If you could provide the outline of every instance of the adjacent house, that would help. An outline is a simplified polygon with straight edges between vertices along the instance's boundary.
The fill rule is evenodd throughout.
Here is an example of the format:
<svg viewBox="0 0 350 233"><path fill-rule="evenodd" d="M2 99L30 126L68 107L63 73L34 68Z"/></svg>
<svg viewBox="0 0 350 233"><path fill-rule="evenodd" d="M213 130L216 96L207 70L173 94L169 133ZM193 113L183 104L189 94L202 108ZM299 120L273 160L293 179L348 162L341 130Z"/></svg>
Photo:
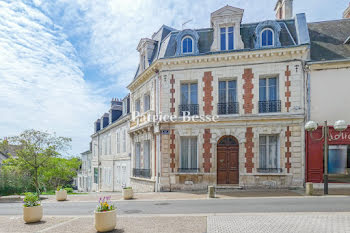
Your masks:
<svg viewBox="0 0 350 233"><path fill-rule="evenodd" d="M78 191L85 192L91 192L92 188L92 181L93 177L92 166L92 159L91 142L90 145L90 149L82 153L81 154L81 168L78 174L77 182L78 184Z"/></svg>
<svg viewBox="0 0 350 233"><path fill-rule="evenodd" d="M130 99L128 94L123 100L113 99L111 102L111 107L108 113L106 113L94 123L95 133L91 136L92 140L91 144L92 152L92 170L93 178L91 190L94 191L121 191L122 188L130 185L130 172L131 168L130 161L131 156L130 151L129 125L130 113Z"/></svg>
<svg viewBox="0 0 350 233"><path fill-rule="evenodd" d="M282 14L278 19L246 24L241 24L244 10L230 6L226 6L210 14L210 28L177 30L164 25L150 38L142 38L137 48L140 55L140 63L133 81L129 86L133 113L130 124L133 171L131 183L136 191L156 191L191 190L207 189L207 185L247 187L301 187L304 182L304 150L305 84L304 68L309 56L310 42L305 14L299 14L292 18L291 14ZM277 1L276 10L292 11L289 1Z"/></svg>
<svg viewBox="0 0 350 233"><path fill-rule="evenodd" d="M338 20L308 23L308 27L311 41L311 58L306 67L308 104L308 108L307 120L311 120L316 121L319 125L323 125L326 120L331 127L330 134L328 165L329 182L349 182L350 178L350 127L342 133L336 132L332 127L336 120L345 120L350 124L350 110L348 102L349 96L348 88L350 83L350 5L344 12L344 18ZM306 133L306 181L317 183L323 182L323 156L323 142L315 139L322 137L322 130L320 126L319 129L312 133Z"/></svg>

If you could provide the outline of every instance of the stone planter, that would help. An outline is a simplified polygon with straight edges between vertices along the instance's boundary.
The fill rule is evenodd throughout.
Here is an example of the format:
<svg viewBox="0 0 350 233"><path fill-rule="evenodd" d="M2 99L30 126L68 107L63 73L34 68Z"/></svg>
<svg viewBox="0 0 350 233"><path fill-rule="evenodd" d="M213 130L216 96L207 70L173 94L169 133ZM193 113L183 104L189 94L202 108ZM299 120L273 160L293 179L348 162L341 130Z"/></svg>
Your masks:
<svg viewBox="0 0 350 233"><path fill-rule="evenodd" d="M38 222L42 219L43 213L43 209L41 205L37 206L31 207L23 207L23 218L26 223L31 223Z"/></svg>
<svg viewBox="0 0 350 233"><path fill-rule="evenodd" d="M123 198L124 200L128 200L133 198L133 189L124 189L122 190Z"/></svg>
<svg viewBox="0 0 350 233"><path fill-rule="evenodd" d="M56 200L59 201L65 201L67 198L67 191L63 189L62 189L58 191L56 191Z"/></svg>
<svg viewBox="0 0 350 233"><path fill-rule="evenodd" d="M113 211L97 212L95 210L95 227L98 232L105 232L114 230L116 226L116 210L111 210Z"/></svg>

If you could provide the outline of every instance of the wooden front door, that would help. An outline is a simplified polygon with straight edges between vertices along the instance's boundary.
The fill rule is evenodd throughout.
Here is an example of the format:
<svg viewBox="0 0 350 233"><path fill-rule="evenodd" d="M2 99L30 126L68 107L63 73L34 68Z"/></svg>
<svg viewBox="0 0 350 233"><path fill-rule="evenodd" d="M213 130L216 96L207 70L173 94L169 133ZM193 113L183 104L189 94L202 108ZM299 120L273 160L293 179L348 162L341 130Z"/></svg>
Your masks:
<svg viewBox="0 0 350 233"><path fill-rule="evenodd" d="M239 147L237 139L231 136L225 136L218 141L217 150L217 184L239 184Z"/></svg>

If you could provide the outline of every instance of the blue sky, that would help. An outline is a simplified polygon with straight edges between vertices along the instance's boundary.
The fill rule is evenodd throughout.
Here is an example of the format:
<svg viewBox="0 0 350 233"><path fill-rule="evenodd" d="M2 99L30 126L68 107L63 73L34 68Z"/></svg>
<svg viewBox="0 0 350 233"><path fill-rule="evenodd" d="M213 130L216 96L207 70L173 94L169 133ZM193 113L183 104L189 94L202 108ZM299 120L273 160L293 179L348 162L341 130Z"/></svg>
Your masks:
<svg viewBox="0 0 350 233"><path fill-rule="evenodd" d="M135 73L139 57L136 48L141 37L150 37L163 24L179 29L184 21L192 20L186 27L195 28L209 27L210 13L228 4L245 10L243 23L274 19L274 0L136 0L0 0L0 137L15 135L25 129L32 128L54 132L62 136L67 136L73 139L71 154L77 154L87 149L93 129L93 122L108 110L110 98L120 98L127 94L126 85L130 83ZM305 13L309 22L340 19L344 10L349 5L349 0L294 0L294 13Z"/></svg>

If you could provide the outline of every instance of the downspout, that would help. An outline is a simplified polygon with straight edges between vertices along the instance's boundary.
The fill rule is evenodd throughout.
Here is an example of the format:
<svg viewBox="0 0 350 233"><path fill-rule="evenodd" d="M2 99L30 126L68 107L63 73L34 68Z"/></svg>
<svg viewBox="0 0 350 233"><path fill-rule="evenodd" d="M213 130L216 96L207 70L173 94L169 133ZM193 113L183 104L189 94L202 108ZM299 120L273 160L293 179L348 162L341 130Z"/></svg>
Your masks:
<svg viewBox="0 0 350 233"><path fill-rule="evenodd" d="M101 174L100 173L100 135L98 132L98 162L97 160L98 164L98 181L97 188L97 192L100 192Z"/></svg>

